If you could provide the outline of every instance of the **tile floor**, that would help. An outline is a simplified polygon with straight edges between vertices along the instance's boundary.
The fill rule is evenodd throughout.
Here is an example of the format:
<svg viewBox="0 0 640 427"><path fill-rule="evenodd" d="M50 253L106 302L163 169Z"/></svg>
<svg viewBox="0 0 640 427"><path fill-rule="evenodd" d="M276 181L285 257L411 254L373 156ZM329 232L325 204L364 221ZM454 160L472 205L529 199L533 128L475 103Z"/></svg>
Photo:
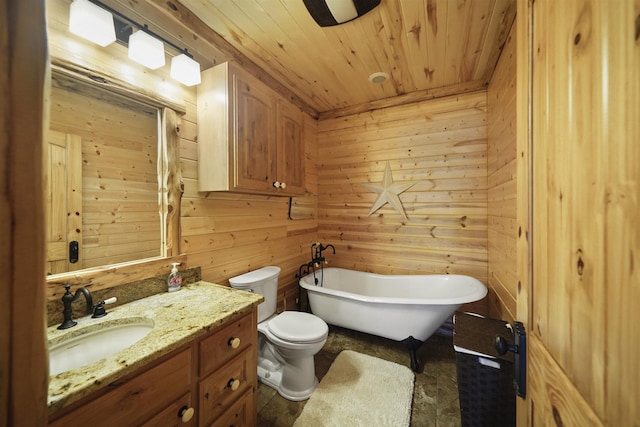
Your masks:
<svg viewBox="0 0 640 427"><path fill-rule="evenodd" d="M451 337L434 335L425 342L418 351L418 358L423 369L416 376L411 421L411 426L427 427L460 426L460 416L456 376L456 361ZM329 337L323 349L315 356L316 374L320 381L333 361L342 350L352 350L408 366L410 366L409 353L400 343L382 338L341 328L330 326ZM291 427L307 402L290 402L281 397L273 389L259 383L258 396L258 427Z"/></svg>

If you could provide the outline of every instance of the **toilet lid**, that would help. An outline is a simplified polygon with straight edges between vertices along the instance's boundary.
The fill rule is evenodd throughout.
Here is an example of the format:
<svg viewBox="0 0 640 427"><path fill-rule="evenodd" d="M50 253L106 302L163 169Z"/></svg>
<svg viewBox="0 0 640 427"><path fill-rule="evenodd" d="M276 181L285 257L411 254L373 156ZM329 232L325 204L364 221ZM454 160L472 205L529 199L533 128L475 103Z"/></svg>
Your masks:
<svg viewBox="0 0 640 427"><path fill-rule="evenodd" d="M296 342L308 342L317 341L325 338L328 333L328 326L322 319L312 314L294 311L284 311L273 319L269 321L268 328L271 333L282 340Z"/></svg>

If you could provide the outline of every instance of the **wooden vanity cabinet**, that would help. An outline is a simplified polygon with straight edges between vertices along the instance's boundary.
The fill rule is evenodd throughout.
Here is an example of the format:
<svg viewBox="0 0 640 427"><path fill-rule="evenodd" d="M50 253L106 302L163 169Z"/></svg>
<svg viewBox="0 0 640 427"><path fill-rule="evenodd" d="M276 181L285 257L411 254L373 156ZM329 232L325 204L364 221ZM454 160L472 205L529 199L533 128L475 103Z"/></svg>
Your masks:
<svg viewBox="0 0 640 427"><path fill-rule="evenodd" d="M199 191L228 191L257 194L280 195L304 195L304 140L302 111L259 80L233 63L225 62L202 72L202 82L198 88L198 175Z"/></svg>
<svg viewBox="0 0 640 427"><path fill-rule="evenodd" d="M89 425L93 427L134 425L153 426L207 426L214 425L255 426L257 421L256 403L257 387L257 313L255 308L247 313L237 316L203 337L122 379L110 384L104 389L86 397L53 415L49 426ZM184 423L180 417L193 407L193 417Z"/></svg>

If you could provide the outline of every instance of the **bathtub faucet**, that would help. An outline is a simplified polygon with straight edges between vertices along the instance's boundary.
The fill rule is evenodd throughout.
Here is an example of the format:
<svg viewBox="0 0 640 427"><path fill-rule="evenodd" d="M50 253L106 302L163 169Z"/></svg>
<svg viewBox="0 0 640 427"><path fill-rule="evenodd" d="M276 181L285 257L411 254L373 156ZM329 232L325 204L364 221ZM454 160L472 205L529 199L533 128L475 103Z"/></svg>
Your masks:
<svg viewBox="0 0 640 427"><path fill-rule="evenodd" d="M325 246L319 242L311 244L311 260L307 263L300 265L298 273L295 278L300 278L308 274L327 263L326 259L323 255L323 251L331 248L334 255L336 252L335 248L331 243Z"/></svg>
<svg viewBox="0 0 640 427"><path fill-rule="evenodd" d="M329 244L323 247L321 244L320 249L322 251L331 248L333 252L333 254L337 254L336 253L335 247L331 244Z"/></svg>
<svg viewBox="0 0 640 427"><path fill-rule="evenodd" d="M319 242L311 244L312 262L316 268L319 266L326 263L326 260L322 253L324 251L331 248L334 255L336 252L335 248L331 243L325 246Z"/></svg>
<svg viewBox="0 0 640 427"><path fill-rule="evenodd" d="M313 262L309 262L309 263L304 264L300 264L298 273L295 277L299 279L307 275L312 271L311 269L313 266Z"/></svg>

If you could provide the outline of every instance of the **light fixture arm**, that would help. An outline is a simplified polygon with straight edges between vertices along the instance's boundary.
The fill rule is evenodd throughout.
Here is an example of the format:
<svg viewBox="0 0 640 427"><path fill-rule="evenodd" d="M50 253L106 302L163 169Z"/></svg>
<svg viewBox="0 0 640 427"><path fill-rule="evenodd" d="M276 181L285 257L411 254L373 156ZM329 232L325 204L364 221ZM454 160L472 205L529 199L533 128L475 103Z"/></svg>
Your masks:
<svg viewBox="0 0 640 427"><path fill-rule="evenodd" d="M90 2L106 10L112 14L114 18L114 23L116 26L116 41L125 46L128 46L128 37L132 31L127 31L126 27L134 28L140 30L161 41L176 51L193 59L193 55L189 53L187 48L181 48L172 42L162 37L149 29L147 24L141 24L124 15L116 10L106 5L98 0L87 0Z"/></svg>

